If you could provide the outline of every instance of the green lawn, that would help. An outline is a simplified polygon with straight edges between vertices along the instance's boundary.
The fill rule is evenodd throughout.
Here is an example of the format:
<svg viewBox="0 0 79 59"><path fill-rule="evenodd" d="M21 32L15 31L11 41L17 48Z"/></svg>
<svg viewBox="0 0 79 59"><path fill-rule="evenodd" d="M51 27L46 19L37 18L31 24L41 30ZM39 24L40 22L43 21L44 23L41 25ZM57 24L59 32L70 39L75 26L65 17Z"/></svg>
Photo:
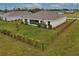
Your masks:
<svg viewBox="0 0 79 59"><path fill-rule="evenodd" d="M18 29L16 26L16 22L5 22L1 21L0 23L3 23L1 24L0 25L1 30L2 29L6 29L13 32L14 33L19 34L32 39L41 41L42 42L46 42L53 38L55 33L57 32L57 30L49 29L39 28L34 26L22 24L18 25Z"/></svg>

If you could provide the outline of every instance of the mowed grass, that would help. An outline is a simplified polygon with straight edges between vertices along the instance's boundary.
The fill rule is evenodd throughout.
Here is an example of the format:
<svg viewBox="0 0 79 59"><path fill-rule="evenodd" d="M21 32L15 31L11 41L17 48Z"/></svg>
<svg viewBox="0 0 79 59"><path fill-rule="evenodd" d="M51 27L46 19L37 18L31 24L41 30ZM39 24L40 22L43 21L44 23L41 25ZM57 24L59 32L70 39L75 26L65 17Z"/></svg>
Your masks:
<svg viewBox="0 0 79 59"><path fill-rule="evenodd" d="M4 56L9 55L7 56L11 55L14 56L18 55L16 56L29 55L37 55L41 54L41 51L40 51L29 45L19 41L16 41L16 40L9 37L0 33L0 55Z"/></svg>
<svg viewBox="0 0 79 59"><path fill-rule="evenodd" d="M18 34L22 35L31 39L38 40L42 42L47 42L53 38L57 31L58 30L48 29L40 28L33 26L29 25L21 24L18 25L18 27L17 29L16 25L17 27L16 22L9 22L1 21L0 24L0 28L2 29L6 29L16 34Z"/></svg>

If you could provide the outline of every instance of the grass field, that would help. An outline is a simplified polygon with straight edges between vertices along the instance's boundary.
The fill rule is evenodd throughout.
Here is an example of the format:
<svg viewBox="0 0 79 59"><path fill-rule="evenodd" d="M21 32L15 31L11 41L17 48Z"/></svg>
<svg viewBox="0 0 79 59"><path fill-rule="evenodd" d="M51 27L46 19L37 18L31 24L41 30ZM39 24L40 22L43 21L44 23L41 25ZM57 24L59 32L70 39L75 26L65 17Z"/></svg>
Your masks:
<svg viewBox="0 0 79 59"><path fill-rule="evenodd" d="M77 21L64 32L58 37L57 36L57 40L56 38L55 41L51 44L50 45L48 48L49 52L48 50L49 53L46 54L51 55L79 55L79 49L78 51L79 47L79 21Z"/></svg>
<svg viewBox="0 0 79 59"><path fill-rule="evenodd" d="M19 55L23 56L22 55L39 55L39 52L41 55L41 51L40 51L29 45L19 41L16 41L16 40L9 37L0 33L0 55L15 55L13 56L18 55L19 57ZM36 54L36 53L37 53L38 54Z"/></svg>
<svg viewBox="0 0 79 59"><path fill-rule="evenodd" d="M79 18L79 12L76 12L72 14L66 14L64 15L68 17L66 18Z"/></svg>

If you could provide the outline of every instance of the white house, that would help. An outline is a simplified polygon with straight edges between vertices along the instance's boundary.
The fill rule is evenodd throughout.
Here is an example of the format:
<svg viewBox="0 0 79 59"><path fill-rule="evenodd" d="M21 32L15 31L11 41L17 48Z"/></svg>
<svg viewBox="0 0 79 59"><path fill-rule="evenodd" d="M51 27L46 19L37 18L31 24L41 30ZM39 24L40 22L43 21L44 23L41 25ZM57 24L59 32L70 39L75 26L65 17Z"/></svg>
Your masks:
<svg viewBox="0 0 79 59"><path fill-rule="evenodd" d="M65 14L72 14L76 12L72 10L71 10L67 11L64 11Z"/></svg>
<svg viewBox="0 0 79 59"><path fill-rule="evenodd" d="M28 23L30 25L37 26L39 23L46 24L47 26L48 29L48 25L49 22L51 26L52 24L52 28L56 27L65 22L66 22L66 17L63 15L65 14L59 11L41 11L34 13L33 13L26 11L9 11L11 12L4 13L0 13L0 16L4 17L3 18L4 21L6 19L8 21L19 19L22 19L24 23Z"/></svg>
<svg viewBox="0 0 79 59"><path fill-rule="evenodd" d="M59 26L61 24L65 22L66 22L66 18L62 12L58 12L58 11L39 11L39 12L33 14L27 15L23 17L23 21L24 23L28 23L29 25L34 25L34 26L37 26L38 23L41 23L41 22L45 24L48 25L49 22L52 25L52 28ZM47 27L48 27L48 26Z"/></svg>

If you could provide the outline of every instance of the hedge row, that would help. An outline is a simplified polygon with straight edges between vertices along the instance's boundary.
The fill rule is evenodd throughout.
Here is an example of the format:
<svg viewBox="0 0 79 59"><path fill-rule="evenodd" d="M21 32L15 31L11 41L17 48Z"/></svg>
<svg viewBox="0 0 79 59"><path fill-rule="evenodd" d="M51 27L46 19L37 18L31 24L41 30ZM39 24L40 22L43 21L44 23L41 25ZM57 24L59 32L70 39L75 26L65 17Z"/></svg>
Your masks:
<svg viewBox="0 0 79 59"><path fill-rule="evenodd" d="M1 33L15 39L20 41L31 45L42 50L43 52L45 50L44 43L42 43L38 40L30 39L20 35L17 35L13 33L12 32L5 29L0 29L0 33Z"/></svg>

